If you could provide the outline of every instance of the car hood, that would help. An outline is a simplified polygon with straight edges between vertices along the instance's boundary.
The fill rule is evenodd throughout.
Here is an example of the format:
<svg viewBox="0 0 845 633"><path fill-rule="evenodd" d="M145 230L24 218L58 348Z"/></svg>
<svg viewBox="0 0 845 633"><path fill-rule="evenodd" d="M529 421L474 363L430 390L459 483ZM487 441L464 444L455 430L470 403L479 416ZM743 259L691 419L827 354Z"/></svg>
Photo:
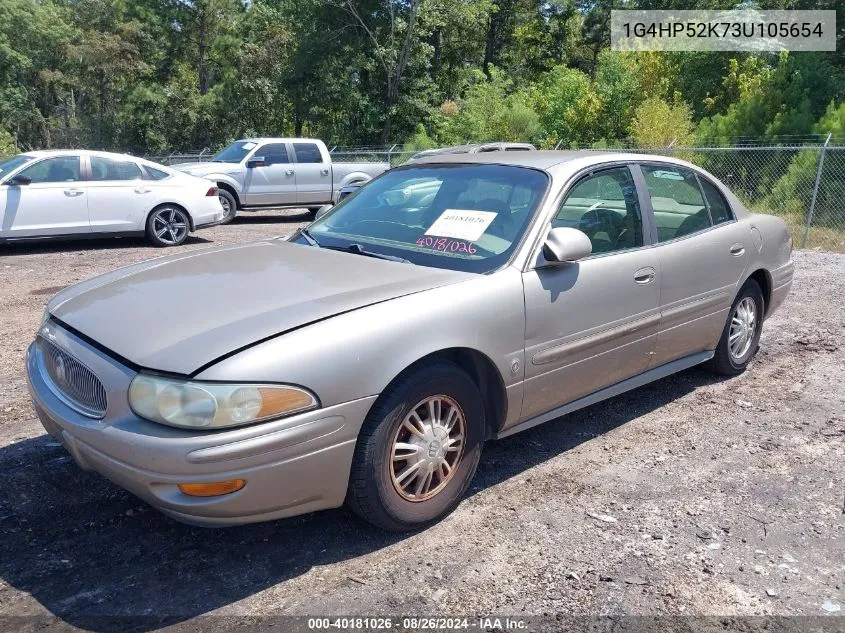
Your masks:
<svg viewBox="0 0 845 633"><path fill-rule="evenodd" d="M220 247L153 260L117 270L62 290L47 305L52 316L109 350L140 367L188 375L228 353L313 322L379 302L472 278L471 274L413 265L291 243L275 239L229 247Z"/></svg>
<svg viewBox="0 0 845 633"><path fill-rule="evenodd" d="M171 165L171 169L177 170L190 175L202 177L213 173L232 174L236 173L242 170L241 164L235 163L208 162L196 162L192 163L182 163Z"/></svg>

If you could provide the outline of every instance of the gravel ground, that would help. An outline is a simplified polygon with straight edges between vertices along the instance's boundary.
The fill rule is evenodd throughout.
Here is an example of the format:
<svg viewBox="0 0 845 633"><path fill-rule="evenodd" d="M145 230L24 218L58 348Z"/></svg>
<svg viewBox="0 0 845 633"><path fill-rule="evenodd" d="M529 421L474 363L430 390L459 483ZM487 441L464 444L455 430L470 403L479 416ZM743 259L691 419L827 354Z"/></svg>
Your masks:
<svg viewBox="0 0 845 633"><path fill-rule="evenodd" d="M95 474L81 472L58 444L44 435L26 396L23 357L48 298L66 285L122 265L164 254L136 240L0 246L0 473L5 484L0 493L0 615L44 615L37 623L17 621L14 628L53 626L109 629L97 616L152 616L119 628L152 629L167 621L205 630L215 627L203 615L431 614L435 613L570 616L602 614L685 615L827 615L845 606L845 360L845 256L797 251L795 285L785 305L764 327L759 356L744 375L725 381L696 368L486 447L468 499L443 523L415 535L390 535L372 529L341 509L265 524L222 530L194 529L171 520ZM290 233L305 216L266 212L197 234L182 250Z"/></svg>

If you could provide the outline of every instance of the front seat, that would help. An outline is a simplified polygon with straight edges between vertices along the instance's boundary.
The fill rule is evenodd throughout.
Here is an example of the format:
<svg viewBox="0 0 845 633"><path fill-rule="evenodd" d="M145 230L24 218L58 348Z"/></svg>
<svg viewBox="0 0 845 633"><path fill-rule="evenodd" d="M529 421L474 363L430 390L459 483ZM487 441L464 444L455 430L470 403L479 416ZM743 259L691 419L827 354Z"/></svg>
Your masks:
<svg viewBox="0 0 845 633"><path fill-rule="evenodd" d="M55 164L50 166L48 173L48 181L53 182L59 182L76 181L73 170L60 164Z"/></svg>

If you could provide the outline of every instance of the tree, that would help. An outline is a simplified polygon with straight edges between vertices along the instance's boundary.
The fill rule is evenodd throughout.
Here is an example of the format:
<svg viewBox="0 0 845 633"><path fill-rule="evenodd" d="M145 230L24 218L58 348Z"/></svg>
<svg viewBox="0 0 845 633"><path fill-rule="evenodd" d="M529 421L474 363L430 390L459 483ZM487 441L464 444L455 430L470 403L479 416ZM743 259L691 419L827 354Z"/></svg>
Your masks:
<svg viewBox="0 0 845 633"><path fill-rule="evenodd" d="M636 108L630 130L630 136L637 146L644 147L666 147L670 145L687 146L693 141L693 125L690 106L683 102L671 104L658 97L651 97L646 99Z"/></svg>

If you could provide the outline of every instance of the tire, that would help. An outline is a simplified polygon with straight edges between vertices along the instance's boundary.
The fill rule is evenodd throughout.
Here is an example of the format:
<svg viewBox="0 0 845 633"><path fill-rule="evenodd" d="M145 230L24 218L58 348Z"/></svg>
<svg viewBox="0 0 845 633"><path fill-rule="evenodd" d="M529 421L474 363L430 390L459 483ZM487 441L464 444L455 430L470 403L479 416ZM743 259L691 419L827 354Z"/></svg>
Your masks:
<svg viewBox="0 0 845 633"><path fill-rule="evenodd" d="M714 356L706 367L715 373L727 376L734 376L743 372L758 350L765 306L762 292L756 280L749 279L740 290L731 307L728 318ZM752 310L753 321L749 326L748 310Z"/></svg>
<svg viewBox="0 0 845 633"><path fill-rule="evenodd" d="M367 416L356 444L346 501L348 507L366 521L389 531L409 531L427 527L452 512L459 503L475 473L483 446L485 425L483 404L477 387L466 373L450 361L438 361L421 367L400 377L383 392ZM428 425L430 406L441 413L440 424ZM418 425L410 421L412 412L417 412ZM406 421L417 428L416 434L410 433ZM456 441L463 425L463 442ZM450 434L446 432L446 424L452 421ZM444 460L452 466L448 469L442 465ZM439 408L432 398L439 398ZM409 451L408 446L414 446L417 451ZM392 459L397 452L399 459Z"/></svg>
<svg viewBox="0 0 845 633"><path fill-rule="evenodd" d="M308 207L307 210L309 219L313 221L316 217L317 214L321 207Z"/></svg>
<svg viewBox="0 0 845 633"><path fill-rule="evenodd" d="M148 240L157 247L163 247L178 246L184 243L190 231L190 221L187 212L183 209L175 205L166 204L156 208L148 215L146 226L146 235Z"/></svg>
<svg viewBox="0 0 845 633"><path fill-rule="evenodd" d="M237 202L233 194L227 190L218 187L218 196L226 214L220 224L228 224L237 216Z"/></svg>

